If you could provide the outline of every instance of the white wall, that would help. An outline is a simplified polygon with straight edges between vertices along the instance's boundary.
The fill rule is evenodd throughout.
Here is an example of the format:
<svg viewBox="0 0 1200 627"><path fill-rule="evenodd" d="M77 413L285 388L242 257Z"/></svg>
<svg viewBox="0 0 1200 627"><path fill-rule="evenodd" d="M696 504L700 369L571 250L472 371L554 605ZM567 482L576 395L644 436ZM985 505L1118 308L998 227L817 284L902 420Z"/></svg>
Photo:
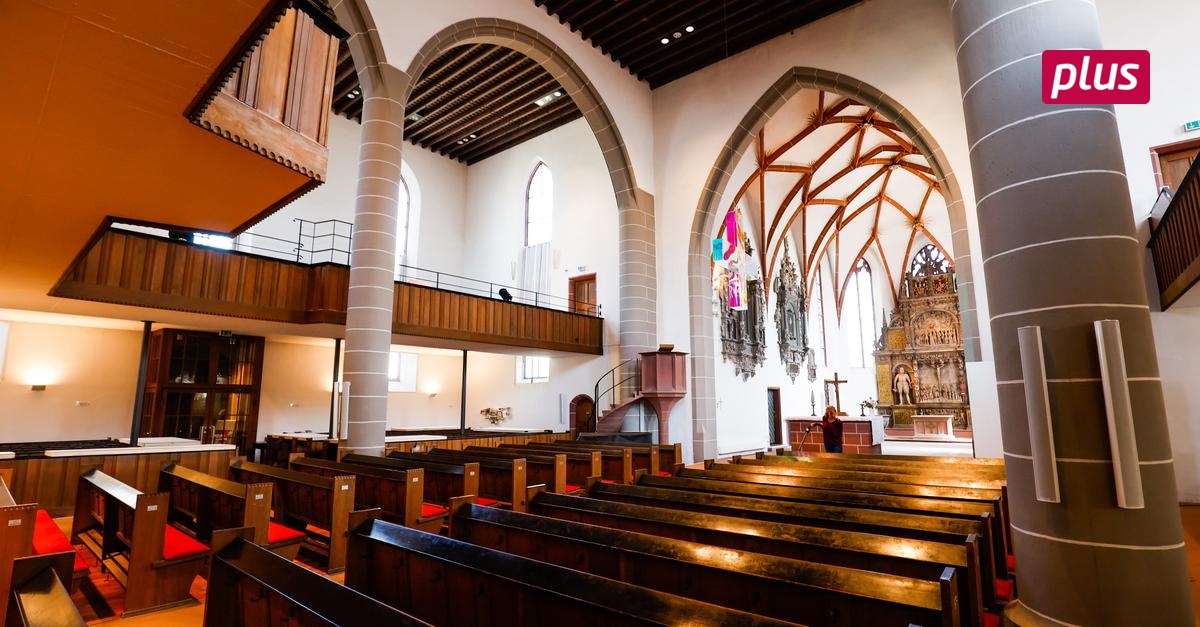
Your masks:
<svg viewBox="0 0 1200 627"><path fill-rule="evenodd" d="M3 378L0 382L0 442L11 442L128 437L130 432L137 380L141 333L137 331L83 327L15 321L11 323ZM31 384L46 384L47 390L39 392L30 391Z"/></svg>
<svg viewBox="0 0 1200 627"><path fill-rule="evenodd" d="M460 420L461 368L462 362L460 356L418 352L416 392L388 392L388 428L409 428L457 426ZM407 351L406 347L394 347L394 350Z"/></svg>
<svg viewBox="0 0 1200 627"><path fill-rule="evenodd" d="M943 0L910 0L906 2L867 1L754 48L653 91L653 98L659 288L659 335L665 338L689 337L687 266L691 228L703 184L721 148L755 101L793 66L807 66L842 73L870 84L900 102L918 122L924 125L942 148L963 192L972 250L980 250L972 184L949 13ZM980 280L975 286L985 369L993 371L986 295ZM674 410L672 439L691 442L691 406L687 399ZM975 421L998 421L998 408L980 405L972 409ZM830 337L831 370L837 361L831 357L843 344ZM981 259L972 257L974 276L983 277ZM868 388L855 391L852 384L848 392L855 404ZM896 54L895 41L905 41L904 54ZM826 323L831 328L836 318L827 312ZM847 392L843 394L843 410L848 411ZM854 380L867 381L865 369ZM848 369L838 373L856 375Z"/></svg>
<svg viewBox="0 0 1200 627"><path fill-rule="evenodd" d="M269 434L309 430L316 432L328 431L334 355L332 340L316 340L308 338L268 338L264 350L263 377L260 397L257 441L261 441Z"/></svg>
<svg viewBox="0 0 1200 627"><path fill-rule="evenodd" d="M1183 133L1183 122L1200 119L1200 81L1195 80L1194 60L1200 53L1200 43L1194 35L1194 26L1200 19L1200 4L1190 0L1159 0L1150 11L1144 4L1110 0L1098 0L1104 46L1111 49L1146 49L1151 54L1151 99L1148 105L1118 105L1116 109L1135 220L1141 226L1157 195L1149 151L1151 147L1188 139L1200 139L1200 132ZM1166 312L1151 312L1180 497L1185 502L1200 502L1200 436L1195 422L1200 415L1200 395L1195 384L1200 375L1196 354L1200 346L1200 308L1177 306Z"/></svg>
<svg viewBox="0 0 1200 627"><path fill-rule="evenodd" d="M455 274L461 272L463 215L465 200L467 167L463 164L406 142L402 148L403 174L414 202L409 233L410 265ZM331 117L328 141L329 163L326 182L249 229L255 236L253 246L290 250L289 242L295 242L298 232L297 218L312 221L335 219L353 223L356 196L361 128L357 122L335 114ZM270 236L284 241L274 241L261 236Z"/></svg>

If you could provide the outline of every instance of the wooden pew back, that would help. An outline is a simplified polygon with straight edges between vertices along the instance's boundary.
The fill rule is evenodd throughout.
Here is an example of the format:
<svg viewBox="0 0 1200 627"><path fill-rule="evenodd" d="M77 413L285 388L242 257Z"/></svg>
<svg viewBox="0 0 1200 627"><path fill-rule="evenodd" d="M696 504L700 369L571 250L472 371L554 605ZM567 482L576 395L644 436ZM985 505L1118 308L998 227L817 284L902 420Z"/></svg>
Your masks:
<svg viewBox="0 0 1200 627"><path fill-rule="evenodd" d="M507 447L491 447L469 446L464 449L465 452L484 452L495 455L504 455L512 458L523 457L527 459L537 456L556 455L564 455L566 463L566 477L564 487L564 491L572 491L566 485L585 487L591 477L600 477L602 473L602 455L601 451L581 452L550 451L535 449L527 449L519 446Z"/></svg>
<svg viewBox="0 0 1200 627"><path fill-rule="evenodd" d="M955 568L944 568L939 578L930 581L762 554L730 550L714 551L706 545L464 504L451 513L450 537L486 547L721 606L816 627L833 627L848 624L957 625L958 593Z"/></svg>
<svg viewBox="0 0 1200 627"><path fill-rule="evenodd" d="M484 461L506 461L510 462L520 459L525 459L526 478L530 485L544 484L548 492L565 493L566 477L566 454L538 455L521 457L514 454L487 450L461 450L434 448L425 453L431 456L448 460L480 461L482 470Z"/></svg>
<svg viewBox="0 0 1200 627"><path fill-rule="evenodd" d="M11 594L8 587L4 588L6 602L11 601L4 614L0 614L8 627L86 627L85 622L71 597L70 588L75 557L74 551L19 558L11 565Z"/></svg>
<svg viewBox="0 0 1200 627"><path fill-rule="evenodd" d="M677 468L683 466L682 449L680 443L668 444L654 444L614 442L583 440L574 440L560 439L553 442L557 444L567 444L585 448L593 446L598 446L602 448L615 448L628 447L635 451L642 450L652 450L657 453L658 461L658 470L673 474Z"/></svg>
<svg viewBox="0 0 1200 627"><path fill-rule="evenodd" d="M627 447L616 448L592 447L587 448L551 443L535 443L531 442L523 445L500 444L504 448L511 448L515 450L573 452L599 451L601 455L601 475L603 479L623 484L633 483L635 469L643 469L648 471L651 465L650 456L647 452L638 456L639 464L634 463L634 453L632 449ZM657 466L657 454L653 455L655 467Z"/></svg>
<svg viewBox="0 0 1200 627"><path fill-rule="evenodd" d="M292 468L302 472L331 478L337 476L353 475L356 482L355 498L357 508L380 508L382 517L406 526L438 530L442 524L440 517L422 517L425 481L424 471L420 469L396 469L353 464L304 457L291 459Z"/></svg>
<svg viewBox="0 0 1200 627"><path fill-rule="evenodd" d="M813 477L843 480L911 484L944 487L1001 490L1006 484L1004 478L982 477L966 472L959 472L943 465L929 470L907 466L888 467L845 464L829 464L822 461L787 463L764 462L763 459L735 457L732 464L705 462L705 468L717 468L740 472L750 472L783 476Z"/></svg>
<svg viewBox="0 0 1200 627"><path fill-rule="evenodd" d="M252 527L254 531L254 540L258 545L267 543L272 502L273 486L270 482L245 484L235 482L175 464L171 464L160 470L159 491L170 494L171 521L179 522L192 529L198 539L205 542L211 540L213 530L241 527Z"/></svg>
<svg viewBox="0 0 1200 627"><path fill-rule="evenodd" d="M0 476L0 593L4 593L0 600L0 618L5 617L10 595L6 593L12 585L13 563L20 558L31 556L38 504L20 504L16 503L3 478Z"/></svg>
<svg viewBox="0 0 1200 627"><path fill-rule="evenodd" d="M481 460L469 459L461 455L453 456L398 452L394 451L388 454L388 459L398 459L419 463L432 462L466 468L468 464L474 464L478 470L478 496L495 500L515 511L526 511L531 487L528 482L526 458L519 458L508 460L487 459Z"/></svg>
<svg viewBox="0 0 1200 627"><path fill-rule="evenodd" d="M565 568L504 553L376 520L364 524L352 534L353 558L347 569L345 585L433 624L464 626L504 624L548 625L595 624L609 626L687 624L737 627L753 625L782 626L788 623L625 584Z"/></svg>
<svg viewBox="0 0 1200 627"><path fill-rule="evenodd" d="M410 460L354 454L344 456L341 463L397 470L423 469L425 479L424 501L445 506L453 498L470 494L477 495L479 491L479 468L477 463L449 464L432 460L425 462L414 462Z"/></svg>
<svg viewBox="0 0 1200 627"><path fill-rule="evenodd" d="M355 624L375 625L424 626L428 624L293 563L239 538L214 555L209 582L203 623L205 627L223 627L234 625L245 627L273 627L282 623L302 625Z"/></svg>

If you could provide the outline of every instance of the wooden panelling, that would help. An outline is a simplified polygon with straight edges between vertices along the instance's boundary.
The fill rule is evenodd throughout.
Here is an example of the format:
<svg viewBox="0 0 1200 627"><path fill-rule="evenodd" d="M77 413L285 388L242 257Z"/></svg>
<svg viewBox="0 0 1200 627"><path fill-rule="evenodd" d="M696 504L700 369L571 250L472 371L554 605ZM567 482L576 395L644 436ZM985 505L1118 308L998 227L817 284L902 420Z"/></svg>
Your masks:
<svg viewBox="0 0 1200 627"><path fill-rule="evenodd" d="M385 454L393 451L404 452L425 452L435 447L442 450L463 450L470 446L494 448L502 444L552 443L566 435L561 433L523 433L511 435L500 435L474 438L451 438L443 440L434 440L393 442L385 444Z"/></svg>
<svg viewBox="0 0 1200 627"><path fill-rule="evenodd" d="M301 324L344 324L350 268L332 264L308 265L214 249L139 233L107 229L68 271L50 295L119 304ZM393 333L466 342L603 355L602 318L594 317L417 285L397 281L393 301Z"/></svg>
<svg viewBox="0 0 1200 627"><path fill-rule="evenodd" d="M1182 180L1161 220L1156 226L1148 244L1151 251L1163 310L1167 308L1187 292L1200 278L1200 160L1195 160Z"/></svg>
<svg viewBox="0 0 1200 627"><path fill-rule="evenodd" d="M202 126L317 180L324 180L327 169L326 141L338 52L338 40L317 26L312 17L295 9L288 9L267 35L232 73L196 121Z"/></svg>
<svg viewBox="0 0 1200 627"><path fill-rule="evenodd" d="M105 473L141 491L153 493L157 491L159 471L168 464L177 463L186 467L224 478L236 452L230 450L187 453L149 453L130 455L104 455L72 457L20 459L0 461L0 469L11 469L13 476L10 488L16 501L20 503L35 502L55 516L69 515L75 506L76 488L80 474L92 468L99 468Z"/></svg>

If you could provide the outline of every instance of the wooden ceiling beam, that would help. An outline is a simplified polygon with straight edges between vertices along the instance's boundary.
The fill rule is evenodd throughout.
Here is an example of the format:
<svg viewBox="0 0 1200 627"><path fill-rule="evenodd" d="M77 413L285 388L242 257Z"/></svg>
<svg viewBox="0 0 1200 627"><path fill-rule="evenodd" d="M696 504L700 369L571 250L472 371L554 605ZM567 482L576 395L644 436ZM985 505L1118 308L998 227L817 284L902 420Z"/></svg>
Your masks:
<svg viewBox="0 0 1200 627"><path fill-rule="evenodd" d="M762 9L753 2L737 2L731 6L719 4L708 15L720 14L718 24L695 24L697 30L688 37L679 39L676 46L668 45L664 46L653 40L661 49L657 53L645 54L652 46L641 46L642 58L647 58L646 64L630 62L630 68L649 81L649 76L662 69L678 62L683 58L691 58L697 56L700 51L713 50L724 56L725 46L730 40L729 34L756 22L763 21Z"/></svg>
<svg viewBox="0 0 1200 627"><path fill-rule="evenodd" d="M533 108L534 94L539 94L558 85L548 74L540 73L531 76L494 97L490 103L472 108L459 108L449 114L444 115L442 120L434 120L433 124L420 130L416 135L426 141L436 144L451 144L467 134L485 132L495 125L506 121L517 112L527 107Z"/></svg>
<svg viewBox="0 0 1200 627"><path fill-rule="evenodd" d="M536 125L530 127L522 133L500 142L494 142L488 146L486 151L481 150L471 155L467 160L467 164L471 165L502 152L568 123L582 117L582 113L576 109L565 109L557 115L547 118Z"/></svg>
<svg viewBox="0 0 1200 627"><path fill-rule="evenodd" d="M462 115L474 111L485 102L494 105L499 99L495 96L500 93L508 93L512 86L546 75L545 71L529 58L522 58L513 65L499 72L493 72L479 84L472 95L463 94L459 97L448 98L435 108L422 111L414 110L405 110L408 115L419 113L421 117L416 121L406 120L406 132L420 133L427 128L435 128L437 123L451 121L455 113Z"/></svg>
<svg viewBox="0 0 1200 627"><path fill-rule="evenodd" d="M480 66L494 64L497 58L511 57L516 53L508 49L480 44L466 47L470 49L461 62L446 66L446 73L436 72L426 77L419 78L406 104L406 110L417 111L431 103L436 103L448 97L448 92L459 90L471 82L464 79L464 75L468 77L478 73ZM453 49L444 54L452 53Z"/></svg>
<svg viewBox="0 0 1200 627"><path fill-rule="evenodd" d="M464 145L461 150L456 148L457 144L452 144L447 150L458 154L461 158L466 159L472 154L482 150L485 145L503 141L507 138L525 132L529 125L537 124L539 120L555 116L566 110L577 110L576 106L568 100L559 99L543 107L494 120L489 127L477 133L478 137Z"/></svg>

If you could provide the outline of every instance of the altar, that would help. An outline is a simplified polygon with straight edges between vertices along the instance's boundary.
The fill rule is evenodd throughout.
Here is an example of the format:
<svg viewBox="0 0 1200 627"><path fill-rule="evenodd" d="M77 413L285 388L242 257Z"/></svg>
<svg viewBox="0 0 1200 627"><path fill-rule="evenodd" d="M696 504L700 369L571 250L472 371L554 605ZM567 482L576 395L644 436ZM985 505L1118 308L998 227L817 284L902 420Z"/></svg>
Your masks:
<svg viewBox="0 0 1200 627"><path fill-rule="evenodd" d="M950 439L954 439L953 423L954 415L930 415L916 415L912 416L912 422L915 436L936 437L940 437Z"/></svg>
<svg viewBox="0 0 1200 627"><path fill-rule="evenodd" d="M865 454L880 454L884 435L884 428L888 422L887 416L870 416L862 417L842 416L844 453ZM787 418L788 441L794 454L824 452L824 443L822 430L817 426L822 421L818 416ZM805 428L810 428L811 431L805 439Z"/></svg>

